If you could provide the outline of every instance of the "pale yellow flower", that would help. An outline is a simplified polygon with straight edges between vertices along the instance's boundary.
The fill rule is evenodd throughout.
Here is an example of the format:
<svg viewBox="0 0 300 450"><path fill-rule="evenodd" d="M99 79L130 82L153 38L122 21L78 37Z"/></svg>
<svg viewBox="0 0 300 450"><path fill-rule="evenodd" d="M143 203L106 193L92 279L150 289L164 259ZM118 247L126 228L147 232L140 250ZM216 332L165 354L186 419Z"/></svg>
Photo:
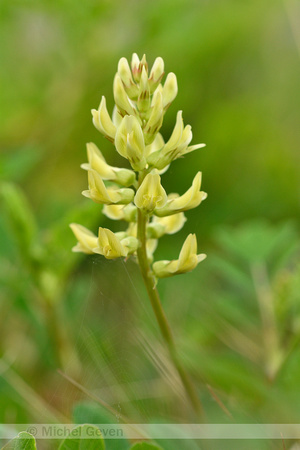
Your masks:
<svg viewBox="0 0 300 450"><path fill-rule="evenodd" d="M144 130L145 141L147 145L152 143L154 141L156 134L162 126L164 113L163 106L163 102L162 89L160 85L154 93L151 104L150 115L148 120L145 126L143 132Z"/></svg>
<svg viewBox="0 0 300 450"><path fill-rule="evenodd" d="M124 205L118 205L114 204L110 205L105 204L102 211L107 217L113 220L123 220L124 218L124 213L123 208L124 210Z"/></svg>
<svg viewBox="0 0 300 450"><path fill-rule="evenodd" d="M145 145L143 133L140 125L136 117L130 115L126 115L123 119L117 130L115 141L116 148L119 154L125 158L128 159L133 169L138 171L144 169L147 163L144 155L145 151Z"/></svg>
<svg viewBox="0 0 300 450"><path fill-rule="evenodd" d="M207 196L206 192L200 191L201 183L201 172L198 172L195 177L193 181L192 186L181 196L177 196L177 194L172 194L168 196L168 200L166 204L163 208L155 208L155 215L162 217L177 213L186 211L194 208L198 206Z"/></svg>
<svg viewBox="0 0 300 450"><path fill-rule="evenodd" d="M94 143L87 143L87 151L88 159L89 163L82 164L81 167L86 170L94 170L100 175L103 180L108 180L115 181L120 184L124 186L129 186L135 183L136 179L135 173L132 170L114 167L107 164L106 161L101 152L98 148Z"/></svg>
<svg viewBox="0 0 300 450"><path fill-rule="evenodd" d="M163 148L165 144L162 134L158 132L155 137L155 138L150 144L145 147L145 155L147 158L153 153L157 152Z"/></svg>
<svg viewBox="0 0 300 450"><path fill-rule="evenodd" d="M94 250L95 253L98 253L104 256L108 259L114 259L123 256L124 258L127 254L125 249L122 245L118 237L110 230L105 228L99 227L98 242L98 246Z"/></svg>
<svg viewBox="0 0 300 450"><path fill-rule="evenodd" d="M143 119L145 118L145 113L147 113L150 106L150 88L148 79L148 75L146 71L145 66L143 66L140 80L139 89L139 93L137 101L137 108L139 112L140 117Z"/></svg>
<svg viewBox="0 0 300 450"><path fill-rule="evenodd" d="M164 74L164 62L162 58L161 57L157 57L154 62L154 63L150 72L149 81L150 88L152 93L154 92L161 80Z"/></svg>
<svg viewBox="0 0 300 450"><path fill-rule="evenodd" d="M94 249L94 253L100 254L104 256L108 259L114 259L120 257L125 257L134 252L137 248L138 244L138 240L133 237L126 237L120 240L118 236L110 230L105 228L99 227L98 238L98 245Z"/></svg>
<svg viewBox="0 0 300 450"><path fill-rule="evenodd" d="M153 254L155 251L157 247L158 243L158 239L147 239L146 246L147 258L150 264L153 260Z"/></svg>
<svg viewBox="0 0 300 450"><path fill-rule="evenodd" d="M117 129L118 128L122 121L122 117L123 118L118 109L116 105L115 104L112 115L112 120Z"/></svg>
<svg viewBox="0 0 300 450"><path fill-rule="evenodd" d="M163 106L165 110L168 108L173 101L177 95L178 91L177 79L175 74L171 72L172 73L169 73L166 79L165 83L163 87Z"/></svg>
<svg viewBox="0 0 300 450"><path fill-rule="evenodd" d="M184 127L182 116L182 110L177 113L176 123L170 138L162 148L150 154L147 159L147 162L158 169L162 169L169 164L174 160L192 151L205 146L205 144L200 144L188 147L192 139L192 133L190 124Z"/></svg>
<svg viewBox="0 0 300 450"><path fill-rule="evenodd" d="M115 205L117 204L109 205L105 204L103 208L103 213L109 218L113 220L124 220L128 222L132 222L136 221L136 218L137 208L131 203L125 206L123 205Z"/></svg>
<svg viewBox="0 0 300 450"><path fill-rule="evenodd" d="M114 140L115 135L116 131L116 127L113 123L110 117L106 107L106 100L104 96L102 96L102 99L99 107L98 110L94 109L92 109L93 122L96 128L107 138L113 142Z"/></svg>
<svg viewBox="0 0 300 450"><path fill-rule="evenodd" d="M153 224L157 225L158 224L164 227L164 234L174 234L178 232L184 225L187 219L186 218L183 212L179 213L164 217L157 217L153 216Z"/></svg>
<svg viewBox="0 0 300 450"><path fill-rule="evenodd" d="M118 66L118 73L122 81L125 88L126 92L130 98L135 99L138 97L139 89L137 85L135 83L133 79L129 64L126 58L124 58L124 57L120 59Z"/></svg>
<svg viewBox="0 0 300 450"><path fill-rule="evenodd" d="M69 225L78 241L77 245L72 248L72 251L77 252L82 252L88 254L94 254L93 250L97 245L97 240L98 242L97 236L88 229L81 225L73 223Z"/></svg>
<svg viewBox="0 0 300 450"><path fill-rule="evenodd" d="M159 174L155 171L150 172L152 173L147 174L139 188L136 193L134 200L135 205L139 208L149 213L150 212L157 208L162 208L166 204L167 200L167 195L164 189L161 184Z"/></svg>
<svg viewBox="0 0 300 450"><path fill-rule="evenodd" d="M91 199L97 203L106 204L110 205L113 204L122 204L122 205L130 203L133 199L134 195L134 190L127 188L119 189L115 186L106 187L100 175L94 170L89 170L88 173L89 189L82 192L83 195Z"/></svg>
<svg viewBox="0 0 300 450"><path fill-rule="evenodd" d="M135 52L132 56L131 66L132 70L133 77L135 81L135 82L139 83L140 81L141 76L143 68L144 66L148 74L148 64L146 60L146 56L144 54L142 60L140 61L138 56Z"/></svg>
<svg viewBox="0 0 300 450"><path fill-rule="evenodd" d="M194 269L198 264L206 258L205 254L197 254L197 242L195 234L189 234L184 243L180 252L178 260L166 261L168 260L158 261L153 264L153 271L156 277L161 278L169 277L171 276L188 272Z"/></svg>
<svg viewBox="0 0 300 450"><path fill-rule="evenodd" d="M116 74L114 81L113 89L114 97L115 102L120 112L123 117L126 115L137 115L137 111L133 103L129 98L126 92L122 81L119 75L120 74Z"/></svg>

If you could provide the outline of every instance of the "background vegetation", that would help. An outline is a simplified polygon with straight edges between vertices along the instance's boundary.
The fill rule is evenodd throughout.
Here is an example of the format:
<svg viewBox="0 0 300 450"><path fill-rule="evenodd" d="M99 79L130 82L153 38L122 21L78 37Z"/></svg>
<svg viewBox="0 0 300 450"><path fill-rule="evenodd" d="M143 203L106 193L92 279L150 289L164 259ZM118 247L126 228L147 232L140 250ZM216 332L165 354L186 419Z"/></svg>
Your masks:
<svg viewBox="0 0 300 450"><path fill-rule="evenodd" d="M300 419L300 378L299 157L300 8L297 1L289 0L170 0L136 1L0 0L0 146L0 212L0 271L1 289L0 314L0 423L15 423L65 421L102 423L117 420L95 401L95 395L135 422L183 422L188 417L182 396L181 386L165 352L137 268L133 262L107 261L101 257L74 255L70 251L75 242L68 225L73 220L97 230L98 225L111 226L98 207L80 196L87 182L85 173L78 166L86 160L85 142L96 142L112 165L122 164L117 153L92 125L90 109L98 106L102 95L106 95L109 111L113 108L112 81L120 57L146 53L150 65L158 55L164 58L167 72L176 72L180 91L164 121L163 135L167 138L173 128L177 110L182 109L185 122L193 125L194 143L205 142L207 147L177 161L162 178L167 191L185 192L197 170L203 171L203 187L209 198L197 209L187 213L188 221L180 234L163 238L156 256L170 259L176 256L187 233L196 231L200 249L209 256L193 273L158 283L164 305L174 327L184 363L195 379L209 422L274 423L297 423ZM211 448L284 448L281 442L210 442ZM90 397L57 372L58 367L90 392ZM196 448L196 443L184 441L175 448ZM126 444L110 441L106 448L125 448ZM164 449L174 448L174 443L163 442Z"/></svg>

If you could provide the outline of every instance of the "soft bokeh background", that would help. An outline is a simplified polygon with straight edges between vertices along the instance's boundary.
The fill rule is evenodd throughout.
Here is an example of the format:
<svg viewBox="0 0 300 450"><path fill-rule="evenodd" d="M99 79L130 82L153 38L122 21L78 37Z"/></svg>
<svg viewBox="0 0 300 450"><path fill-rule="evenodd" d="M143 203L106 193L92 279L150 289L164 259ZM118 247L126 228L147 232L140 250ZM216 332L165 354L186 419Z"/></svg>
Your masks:
<svg viewBox="0 0 300 450"><path fill-rule="evenodd" d="M92 125L90 110L98 106L102 95L106 95L109 111L113 108L112 83L119 57L146 53L150 66L158 55L164 58L166 72L176 72L179 86L178 96L166 114L162 133L167 139L173 128L177 110L182 109L185 122L193 125L194 143L205 142L208 146L175 162L162 178L166 191L183 193L189 186L196 171L203 171L203 187L209 198L197 209L187 213L188 221L179 235L163 238L156 256L169 259L176 256L187 233L196 231L200 249L209 256L193 273L159 283L163 303L174 329L183 360L196 382L210 422L232 421L226 407L236 422L297 422L300 418L300 391L298 387L300 372L299 250L300 74L300 9L298 0L223 0L85 1L73 0L15 1L1 0L0 11L0 174L1 178L0 259L1 298L0 305L0 421L6 423L71 419L75 422L114 420L92 401L57 373L58 366L91 392L95 393L136 422L181 421L187 417L181 396L181 387L165 353L135 264L70 254L74 240L67 223L75 221L96 230L99 225L114 227L96 206L79 194L87 185L86 175L78 166L85 161L85 143L96 142L112 165L124 164L122 159ZM256 448L282 448L282 443L256 442ZM253 448L244 441L235 448ZM180 448L196 448L186 441ZM215 397L226 405L220 409Z"/></svg>

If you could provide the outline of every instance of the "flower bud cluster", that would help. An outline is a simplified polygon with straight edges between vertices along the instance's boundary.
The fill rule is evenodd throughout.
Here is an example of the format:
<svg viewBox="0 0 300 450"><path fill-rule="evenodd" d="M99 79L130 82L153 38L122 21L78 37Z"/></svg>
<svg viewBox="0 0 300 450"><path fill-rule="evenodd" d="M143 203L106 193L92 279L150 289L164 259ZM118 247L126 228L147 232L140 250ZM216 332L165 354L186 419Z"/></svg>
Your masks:
<svg viewBox="0 0 300 450"><path fill-rule="evenodd" d="M121 220L127 223L127 228L124 232L114 233L108 229L99 227L97 236L83 226L76 224L70 225L78 243L72 250L92 254L100 254L110 259L135 255L141 244L138 238L137 223L138 212L146 218L146 248L148 260L151 264L158 239L166 234L174 234L182 228L186 220L184 212L196 207L206 198L207 194L201 190L201 171L196 174L190 188L183 194L167 194L161 183L161 176L168 168L171 162L205 145L203 144L189 146L192 139L191 125L184 125L181 110L177 114L176 123L169 139L165 142L160 132L165 113L177 94L177 80L174 73L169 73L163 84L164 68L164 60L158 56L149 72L145 56L140 60L136 53L132 55L131 67L126 58L120 58L113 85L115 106L111 117L108 113L105 96L101 101L98 109L92 109L93 123L97 130L113 143L118 153L129 162L129 168L119 168L111 166L107 163L101 152L94 143L87 144L87 152L88 162L81 166L88 174L88 189L83 191L83 195L104 206L103 213L112 220ZM189 234L183 245L178 260L168 261L157 261L152 264L152 270L157 279L183 273L194 269L207 255L197 253L197 243L195 234Z"/></svg>

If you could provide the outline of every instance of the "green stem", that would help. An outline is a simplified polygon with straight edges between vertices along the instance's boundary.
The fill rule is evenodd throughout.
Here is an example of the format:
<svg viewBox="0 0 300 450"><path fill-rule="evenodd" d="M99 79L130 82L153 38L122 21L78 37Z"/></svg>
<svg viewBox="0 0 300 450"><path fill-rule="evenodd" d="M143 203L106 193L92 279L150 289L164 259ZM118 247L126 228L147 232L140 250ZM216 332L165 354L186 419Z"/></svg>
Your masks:
<svg viewBox="0 0 300 450"><path fill-rule="evenodd" d="M189 376L182 365L178 356L176 347L172 332L160 300L159 294L155 285L155 278L149 264L147 256L146 245L146 232L147 216L140 210L138 210L138 227L137 236L141 245L137 251L138 260L141 272L146 289L155 315L165 342L168 348L170 356L177 370L180 377L188 398L192 406L198 417L200 417L202 413L202 408L195 388Z"/></svg>

